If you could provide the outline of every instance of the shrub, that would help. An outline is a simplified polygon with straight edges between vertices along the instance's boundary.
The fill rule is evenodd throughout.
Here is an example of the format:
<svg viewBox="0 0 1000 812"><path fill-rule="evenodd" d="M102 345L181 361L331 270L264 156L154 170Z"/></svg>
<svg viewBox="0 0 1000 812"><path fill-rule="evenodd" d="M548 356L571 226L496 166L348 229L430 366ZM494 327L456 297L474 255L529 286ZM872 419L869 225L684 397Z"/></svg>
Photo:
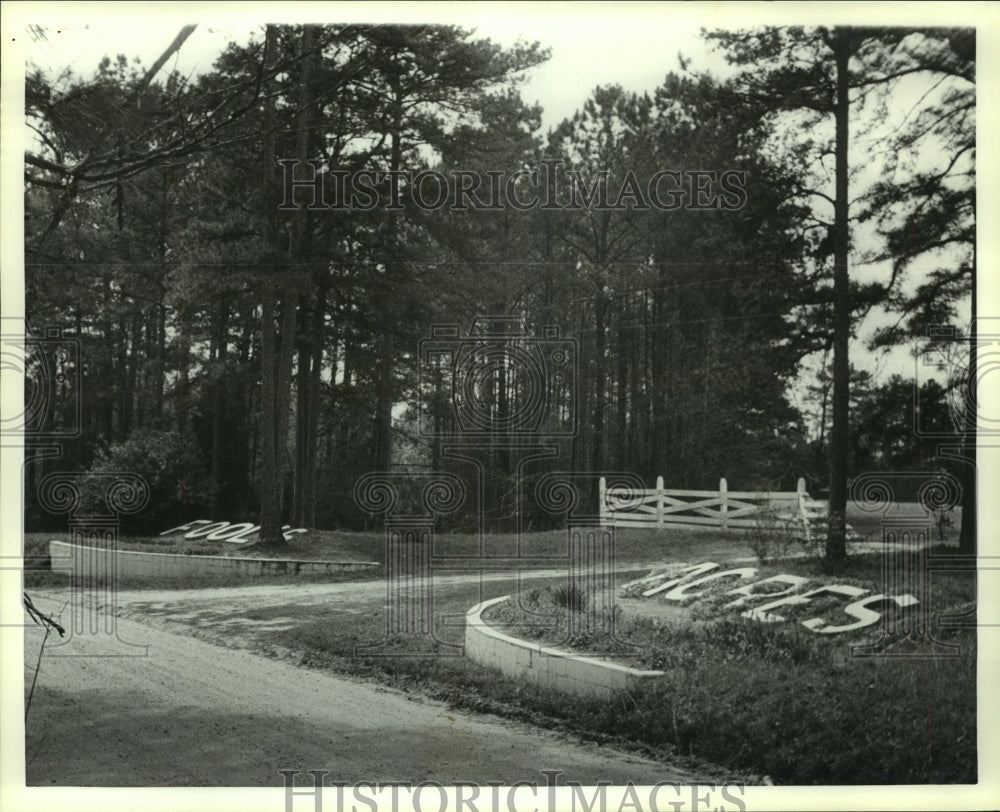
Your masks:
<svg viewBox="0 0 1000 812"><path fill-rule="evenodd" d="M717 647L728 655L729 659L755 658L760 660L774 662L786 661L796 663L811 661L824 661L830 659L830 647L816 641L811 632L804 632L797 626L785 629L741 618L722 620L704 628L704 639L707 644Z"/></svg>
<svg viewBox="0 0 1000 812"><path fill-rule="evenodd" d="M140 476L149 487L149 501L138 514L121 516L121 529L131 533L165 529L182 516L206 512L211 503L212 487L201 460L191 441L183 438L175 431L141 429L133 431L126 440L99 452L88 473L93 474L131 473ZM107 513L102 478L95 476L84 481L81 511L94 514Z"/></svg>
<svg viewBox="0 0 1000 812"><path fill-rule="evenodd" d="M552 601L557 606L569 609L573 611L582 611L586 608L588 600L587 596L579 587L574 584L566 584L556 587L552 592Z"/></svg>
<svg viewBox="0 0 1000 812"><path fill-rule="evenodd" d="M754 516L754 525L745 532L746 542L752 550L760 563L766 565L786 556L796 537L795 532L788 529L778 518L777 511L773 509L763 509Z"/></svg>

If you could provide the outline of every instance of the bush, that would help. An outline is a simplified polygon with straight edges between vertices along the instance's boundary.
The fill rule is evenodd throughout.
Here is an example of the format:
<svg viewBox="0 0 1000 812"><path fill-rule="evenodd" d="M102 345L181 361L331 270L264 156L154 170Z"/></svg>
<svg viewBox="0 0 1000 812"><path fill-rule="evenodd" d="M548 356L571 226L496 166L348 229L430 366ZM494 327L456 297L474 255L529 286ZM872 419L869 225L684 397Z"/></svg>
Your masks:
<svg viewBox="0 0 1000 812"><path fill-rule="evenodd" d="M789 528L778 519L777 511L773 509L764 509L755 515L753 527L748 529L746 533L746 542L762 565L768 564L787 556L798 534L793 529Z"/></svg>
<svg viewBox="0 0 1000 812"><path fill-rule="evenodd" d="M586 608L588 601L588 597L579 587L574 584L557 586L552 592L552 600L555 605L561 607L566 608L572 611L582 611Z"/></svg>
<svg viewBox="0 0 1000 812"><path fill-rule="evenodd" d="M133 474L143 478L149 490L149 500L137 515L121 515L121 528L123 532L163 531L185 517L207 512L211 504L212 490L210 481L191 441L184 439L175 431L142 429L133 432L126 440L98 453L88 474ZM106 514L109 508L105 500L105 482L103 477L92 476L84 480L81 513Z"/></svg>
<svg viewBox="0 0 1000 812"><path fill-rule="evenodd" d="M706 626L703 632L706 645L715 647L724 652L727 660L755 658L762 661L802 663L809 661L823 662L831 659L831 648L816 641L811 632L804 632L797 625L787 629L737 617L733 619L728 619Z"/></svg>

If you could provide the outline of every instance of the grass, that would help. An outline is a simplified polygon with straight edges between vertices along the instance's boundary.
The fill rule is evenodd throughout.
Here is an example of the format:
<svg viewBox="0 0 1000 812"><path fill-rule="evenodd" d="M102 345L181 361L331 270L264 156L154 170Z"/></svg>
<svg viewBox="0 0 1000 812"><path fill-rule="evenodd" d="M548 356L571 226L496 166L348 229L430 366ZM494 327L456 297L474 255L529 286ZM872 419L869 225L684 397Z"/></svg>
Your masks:
<svg viewBox="0 0 1000 812"><path fill-rule="evenodd" d="M954 659L901 660L852 657L838 659L795 634L738 621L725 621L709 629L663 629L662 661L649 663L666 668L666 677L638 689L615 722L615 728L631 729L640 739L656 741L665 738L680 749L732 766L768 773L779 783L844 784L967 783L976 782L976 634L960 633L961 655Z"/></svg>
<svg viewBox="0 0 1000 812"><path fill-rule="evenodd" d="M305 560L319 559L345 561L385 561L385 536L381 528L365 532L313 529L306 534L296 534L283 546L266 547L258 544L237 544L184 539L182 535L124 537L118 541L122 549L193 555L222 555L280 557ZM752 558L757 555L755 533L734 529L727 532L674 527L657 530L622 528L616 529L616 560L625 563L647 562L668 558L674 561L694 558L700 561L721 559ZM522 538L523 554L531 556L562 555L566 553L568 539L564 530L527 534ZM454 533L436 536L434 543L434 555L475 555L478 550L478 538L473 534ZM848 520L862 538L870 540L879 538L882 514L862 512L852 506L848 511ZM485 540L486 551L491 555L517 555L517 537L511 534L489 534ZM39 555L47 558L47 542L52 539L66 539L67 533L25 533L25 555ZM961 510L956 509L945 539L952 543L957 539ZM786 544L787 539L775 537L775 547L785 548L785 552L797 552L797 544ZM913 505L895 505L891 515L917 510Z"/></svg>
<svg viewBox="0 0 1000 812"><path fill-rule="evenodd" d="M385 537L382 531L360 532L315 530L295 536L284 546L239 545L222 542L209 542L202 539L187 540L180 536L126 537L118 541L122 549L193 555L261 555L307 560L320 559L344 561L375 561L385 563ZM689 529L646 530L620 529L616 531L616 559L621 562L649 562L668 556L674 558L697 554L702 557L723 556L752 556L753 552L744 539L734 532L728 535ZM522 554L526 556L565 556L567 549L567 536L565 531L525 534L522 540ZM464 556L478 554L478 538L473 534L438 535L434 541L434 556ZM490 534L483 543L488 555L517 556L517 537L512 534ZM48 540L67 538L66 533L26 533L25 552L46 555Z"/></svg>
<svg viewBox="0 0 1000 812"><path fill-rule="evenodd" d="M770 776L779 784L840 784L967 783L976 781L976 634L974 629L937 630L936 637L959 644L958 657L914 659L851 656L850 645L876 636L879 626L838 642L806 631L793 622L768 627L722 611L720 595L711 596L688 609L705 622L685 624L629 617L619 624L619 636L632 645L637 664L666 671L665 676L611 702L590 701L541 689L499 676L457 655L464 636L463 614L473 603L516 591L514 578L470 584L434 584L434 639L387 635L384 594L328 608L284 606L251 610L243 614L251 619L291 618L294 628L278 631L262 627L246 631L252 648L283 652L301 665L379 681L448 702L451 706L519 718L595 740L628 745L666 758L725 764L731 776ZM748 557L761 578L781 572L832 582L813 558L795 558L760 567L745 539L692 531L659 533L639 530L618 533L618 563L658 561L719 561ZM574 601L564 579L523 578L522 603L543 614L554 635ZM975 604L975 575L972 571L932 573L931 602L934 613L965 609ZM332 533L315 538L317 554L355 554L381 561L385 548L377 534ZM879 555L853 555L835 581L877 589L882 580ZM525 539L531 552L565 550L564 533L543 533ZM902 638L882 642L882 653L928 652L925 640ZM439 537L437 551L468 552L476 540L471 536ZM38 554L51 535L26 538L26 554ZM512 537L490 538L491 551L511 551ZM827 607L843 623L841 599ZM818 600L808 607L812 616L825 611ZM591 639L576 641L585 648L596 643ZM630 579L620 571L619 584Z"/></svg>
<svg viewBox="0 0 1000 812"><path fill-rule="evenodd" d="M615 639L625 644L620 647L593 635L575 641L579 650L617 652L657 650L660 641L658 624L672 618L690 622L708 623L739 618L739 611L764 604L768 594L781 591L803 592L834 584L857 588L863 592L859 597L900 593L902 586L884 583L882 556L876 553L853 555L836 575L825 574L820 563L810 558L796 558L768 565L740 565L734 569L747 569L754 574L745 581L734 577L711 581L696 588L696 598L666 602L656 598L641 599L642 592L659 582L635 581L619 589L618 597L628 599L615 606ZM523 592L520 600L493 605L484 615L488 621L517 635L553 646L566 645L570 613L586 610L587 596L573 585L562 584ZM964 612L975 606L972 572L953 571L932 573L929 606L922 607L929 613ZM780 627L796 629L800 621L819 617L829 625L844 625L857 619L844 614L842 607L856 599L837 593L814 595L806 605L785 605L777 612L793 621ZM853 632L824 638L803 629L799 636L809 641L823 640L822 651L839 650L848 657L850 646L881 640L882 622ZM738 608L729 607L737 596L729 591L750 581L755 599ZM905 615L899 607L890 603L879 610L889 624ZM806 580L796 588L784 581L766 581L781 574L798 576ZM661 668L636 654L629 659L637 667ZM663 569L662 582L681 572L676 566ZM931 566L935 554L955 551L943 545L931 549ZM771 627L752 621L748 627L763 629ZM703 577L705 573L693 573L686 577L692 580ZM915 573L917 564L911 560L908 569ZM541 614L549 618L545 623L538 622ZM715 573L729 568L724 563ZM610 620L605 618L602 625L611 626Z"/></svg>
<svg viewBox="0 0 1000 812"><path fill-rule="evenodd" d="M297 534L283 547L232 544L171 536L124 537L118 541L120 549L183 555L211 555L276 557L303 560L366 561L385 563L385 536L381 532L311 531L307 534ZM737 535L725 536L694 530L655 531L623 529L616 533L616 560L621 564L655 561L662 558L691 556L721 558L752 556L752 549ZM264 581L269 584L365 580L384 577L382 567L364 572L292 576L271 575L255 577L234 575L172 581L171 586L189 588L250 585ZM67 533L25 533L24 538L25 586L62 586L68 584L68 575L48 570L48 544L50 540L67 539ZM525 535L522 540L522 554L528 556L558 556L567 554L567 536L563 530ZM478 538L473 534L438 535L434 542L434 554L441 556L465 556L478 554ZM517 537L509 534L487 536L485 546L489 555L514 557L517 553ZM129 588L161 588L164 583L158 580L129 579ZM558 559L552 566L560 566Z"/></svg>
<svg viewBox="0 0 1000 812"><path fill-rule="evenodd" d="M937 641L958 645L954 653L909 633L884 634L881 623L836 637L823 637L808 631L796 622L808 615L844 624L843 597L780 610L793 621L769 626L721 609L734 596L722 594L733 585L721 582L716 592L693 602L689 609L702 623L663 622L659 617L629 616L616 625L615 636L567 636L567 609L552 589L529 595L520 608L509 601L490 608L486 620L522 637L593 653L611 653L638 667L665 671L665 677L639 686L613 718L585 708L583 714L608 734L629 733L635 740L658 747L664 744L737 769L769 774L780 783L898 784L903 783L972 783L976 781L976 636L974 628L934 631ZM930 610L936 614L974 607L974 571L931 573ZM836 581L880 592L881 556L855 556ZM797 559L761 569L756 578L784 572L831 584L813 560ZM530 620L540 611L555 612L558 622L544 626ZM863 656L853 647L866 644L883 656ZM904 653L925 655L915 659L898 657Z"/></svg>
<svg viewBox="0 0 1000 812"><path fill-rule="evenodd" d="M323 574L279 575L247 575L235 574L172 578L168 581L157 577L129 576L127 580L118 581L122 590L170 590L204 589L273 585L352 582L377 580L384 577L384 571L379 568L364 571L342 572ZM55 572L47 570L24 570L24 588L57 588L70 586L70 575L65 572ZM103 586L106 580L99 578L93 583L97 586Z"/></svg>
<svg viewBox="0 0 1000 812"><path fill-rule="evenodd" d="M294 628L283 631L257 630L257 647L292 652L299 664L380 681L446 701L454 707L497 713L568 731L598 741L624 743L667 758L724 764L736 776L769 775L780 784L846 784L967 783L976 781L976 636L973 628L935 632L938 638L960 644L958 657L915 659L852 656L850 646L878 636L879 626L844 640L822 638L791 623L769 626L726 615L710 623L678 624L633 617L622 622L620 636L643 667L662 669L667 675L609 703L562 695L508 679L459 657L455 645L463 640L462 615L473 602L515 592L515 582L505 581L435 586L434 640L386 635L383 597L352 602L350 611L281 607L253 612L255 620L296 617ZM573 610L557 606L565 579L523 579L522 605L536 612L533 625L519 636L560 635L560 615ZM968 571L932 575L932 604L935 612L966 608L974 599L974 574ZM878 584L880 559L872 555L853 558L845 582ZM775 569L829 581L810 559L797 559ZM900 637L883 646L883 653L929 650L924 641ZM584 650L596 645L593 639L577 641ZM376 651L354 651L380 640ZM547 617L547 632L539 624L537 612Z"/></svg>
<svg viewBox="0 0 1000 812"><path fill-rule="evenodd" d="M200 539L185 539L182 535L164 536L131 536L118 539L119 549L172 554L192 555L276 557L300 560L374 561L384 559L384 549L377 547L373 534L346 533L335 531L313 531L309 534L297 534L284 545L238 544ZM31 551L47 556L47 545L50 540L67 540L67 533L29 533L24 535L26 556Z"/></svg>
<svg viewBox="0 0 1000 812"><path fill-rule="evenodd" d="M613 744L689 766L705 774L751 781L751 777L707 764L695 754L679 752L667 742L643 742L624 730L610 731L606 722L595 721L595 715L603 716L609 710L605 703L586 702L499 675L464 658L458 647L464 639L464 613L474 603L513 592L517 586L513 579L470 584L451 584L434 588L434 638L417 642L402 635L386 635L384 598L356 601L349 613L334 609L318 613L305 609L294 629L277 632L258 629L255 646L258 650L291 652L299 665L372 680L448 703L449 707L502 716L569 733L586 740ZM259 620L294 617L293 606L254 611L253 618ZM521 580L522 589L533 591L560 584L564 579L530 578ZM375 643L378 647L365 653L355 651ZM582 706L588 709L582 716L578 712Z"/></svg>
<svg viewBox="0 0 1000 812"><path fill-rule="evenodd" d="M161 578L132 576L122 585L130 589L162 589L166 587L180 589L248 586L265 583L271 585L300 583L350 582L384 578L384 569L381 565L371 569L323 574L315 573L296 575L271 574L258 576L233 574L191 578L176 578L166 582ZM50 570L49 545L50 540L67 539L66 534L50 533L25 533L24 538L24 587L60 587L69 585L70 577L67 572ZM238 546L221 542L202 543L177 537L129 537L119 540L119 549L185 555L235 555ZM293 541L285 558L323 561L328 554L338 561L377 561L377 557L361 558L335 544L328 543L309 551L312 555L304 555L303 543ZM244 549L239 554L245 555L249 552Z"/></svg>

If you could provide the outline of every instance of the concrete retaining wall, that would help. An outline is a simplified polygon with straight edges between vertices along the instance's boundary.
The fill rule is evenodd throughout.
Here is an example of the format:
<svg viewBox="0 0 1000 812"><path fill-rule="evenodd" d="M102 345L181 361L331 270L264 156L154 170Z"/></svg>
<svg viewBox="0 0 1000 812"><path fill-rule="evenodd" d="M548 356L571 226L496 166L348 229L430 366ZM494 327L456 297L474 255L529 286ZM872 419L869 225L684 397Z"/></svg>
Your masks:
<svg viewBox="0 0 1000 812"><path fill-rule="evenodd" d="M645 671L621 665L614 662L582 656L511 637L489 626L482 618L483 611L495 604L509 599L509 595L477 604L466 615L465 654L474 662L542 687L589 697L608 698L633 686L638 682L662 676L663 671Z"/></svg>
<svg viewBox="0 0 1000 812"><path fill-rule="evenodd" d="M120 583L132 578L185 579L210 578L229 575L258 576L324 574L370 569L379 566L377 562L341 562L229 557L225 556L185 555L117 550L113 565ZM53 540L49 544L52 570L86 572L88 576L102 578L107 576L111 555L107 549L81 546Z"/></svg>

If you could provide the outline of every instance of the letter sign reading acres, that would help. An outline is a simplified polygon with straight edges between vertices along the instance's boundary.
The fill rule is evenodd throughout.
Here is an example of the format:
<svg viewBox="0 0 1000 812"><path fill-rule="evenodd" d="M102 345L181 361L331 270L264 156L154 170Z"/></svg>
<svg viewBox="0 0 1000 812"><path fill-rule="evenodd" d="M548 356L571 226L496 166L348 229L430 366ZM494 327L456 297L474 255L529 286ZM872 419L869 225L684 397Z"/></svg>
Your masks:
<svg viewBox="0 0 1000 812"><path fill-rule="evenodd" d="M203 538L208 541L223 541L239 544L247 543L250 537L259 532L261 526L248 523L240 523L234 524L225 521L213 522L209 520L194 520L188 523L160 533L159 536L166 536L185 531L184 538L194 540ZM301 528L292 529L290 525L284 525L282 528L284 540L290 540L292 535L307 533L307 529Z"/></svg>
<svg viewBox="0 0 1000 812"><path fill-rule="evenodd" d="M765 623L787 622L788 618L775 610L781 607L804 606L820 595L842 596L852 601L842 611L855 621L837 625L819 617L803 620L801 625L817 634L837 634L858 630L875 624L881 617L880 609L893 606L904 609L920 603L913 595L890 596L883 594L868 596L870 590L843 584L822 585L803 592L799 592L810 580L803 576L780 574L749 583L757 574L757 568L748 567L720 570L720 564L708 562L643 577L623 588L645 587L640 594L644 598L658 596L661 601L681 602L705 596L710 583L734 577L742 584L721 594L735 598L722 608L739 610L742 617ZM762 602L751 608L750 603Z"/></svg>

